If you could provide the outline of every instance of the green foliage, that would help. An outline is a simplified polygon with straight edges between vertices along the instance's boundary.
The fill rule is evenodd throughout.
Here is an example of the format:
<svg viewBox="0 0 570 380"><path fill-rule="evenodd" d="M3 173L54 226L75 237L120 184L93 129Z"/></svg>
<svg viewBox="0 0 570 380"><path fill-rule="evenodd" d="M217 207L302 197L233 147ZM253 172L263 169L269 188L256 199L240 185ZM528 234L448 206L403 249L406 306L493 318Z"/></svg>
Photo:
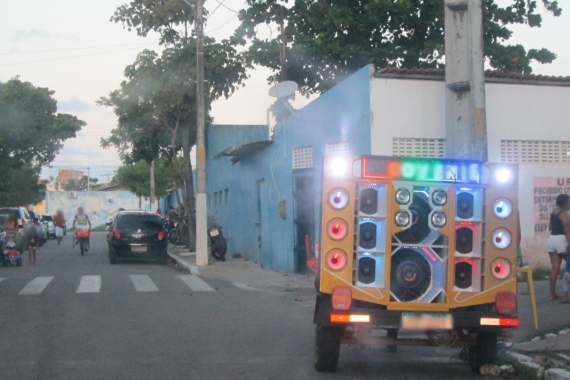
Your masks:
<svg viewBox="0 0 570 380"><path fill-rule="evenodd" d="M322 93L347 76L368 64L372 63L379 67L387 66L432 68L443 67L444 47L444 0L247 0L248 8L240 11L241 24L232 38L232 44L248 46L245 55L248 64L257 64L268 68L277 73L267 79L271 82L277 79L282 66L280 52L280 33L274 31L270 39L258 38L257 29L264 24L270 27L284 23L287 48L287 65L288 79L298 82L302 93ZM526 24L532 27L541 27L542 17L536 13L537 0L509 0L500 2L496 0L484 0L483 5L485 55L492 68L529 74L532 70L529 63L534 60L541 63L550 63L557 57L546 49L531 49L527 51L522 45L507 45L512 33L508 26L515 24ZM562 12L556 1L542 0L545 10L558 17Z"/></svg>
<svg viewBox="0 0 570 380"><path fill-rule="evenodd" d="M139 197L150 197L150 165L146 162L142 160L133 164L120 166L114 179L119 185L124 187ZM166 196L168 190L176 171L174 163L167 159L160 159L155 161L155 195L160 198Z"/></svg>
<svg viewBox="0 0 570 380"><path fill-rule="evenodd" d="M73 179L71 179L66 183L63 186L63 190L66 191L87 191L88 189L87 183L88 179L86 175L77 181ZM91 189L93 190L93 186L98 182L98 178L90 178L90 182L89 184Z"/></svg>
<svg viewBox="0 0 570 380"><path fill-rule="evenodd" d="M55 93L46 88L36 87L28 82L22 82L18 77L0 83L0 204L9 205L24 205L36 203L42 196L45 189L45 184L37 184L42 165L47 165L55 158L66 139L73 138L85 123L74 116L67 114L57 114L57 101L51 96Z"/></svg>
<svg viewBox="0 0 570 380"><path fill-rule="evenodd" d="M188 130L188 142L190 146L194 145L196 138L196 87L195 83L196 51L196 39L190 38L176 43L171 47L164 50L160 57L155 51L145 50L138 55L134 63L126 67L125 74L126 80L122 82L119 89L110 93L108 97L99 99L98 104L113 107L118 119L118 124L109 137L100 141L103 147L113 146L117 148L123 162L130 163L145 160L149 162L156 157L172 155L179 151L184 133ZM230 96L246 78L246 68L235 49L226 42L216 43L214 39L205 38L205 74L206 106L209 111L211 102L222 96Z"/></svg>

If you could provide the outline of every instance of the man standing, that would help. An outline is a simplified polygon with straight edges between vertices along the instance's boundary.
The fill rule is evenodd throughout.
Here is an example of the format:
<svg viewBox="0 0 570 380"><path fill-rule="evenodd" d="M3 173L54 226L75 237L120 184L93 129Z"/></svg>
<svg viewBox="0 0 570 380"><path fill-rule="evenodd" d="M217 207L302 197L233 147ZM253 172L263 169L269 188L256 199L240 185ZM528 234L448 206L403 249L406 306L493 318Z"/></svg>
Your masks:
<svg viewBox="0 0 570 380"><path fill-rule="evenodd" d="M38 236L38 228L40 224L38 218L33 218L33 224L28 227L27 231L28 239L28 251L29 265L35 265L36 261L36 251L39 244L39 239L42 238Z"/></svg>
<svg viewBox="0 0 570 380"><path fill-rule="evenodd" d="M60 210L59 209L54 217L55 231L55 235L57 239L59 245L62 239L65 226L65 219L62 211Z"/></svg>

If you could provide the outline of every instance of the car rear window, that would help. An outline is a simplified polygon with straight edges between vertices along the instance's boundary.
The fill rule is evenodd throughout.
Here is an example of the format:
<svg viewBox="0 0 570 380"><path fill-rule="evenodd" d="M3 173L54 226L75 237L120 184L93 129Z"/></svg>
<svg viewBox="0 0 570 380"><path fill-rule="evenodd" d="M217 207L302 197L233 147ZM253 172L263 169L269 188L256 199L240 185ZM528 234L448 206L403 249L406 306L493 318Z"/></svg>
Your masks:
<svg viewBox="0 0 570 380"><path fill-rule="evenodd" d="M0 208L0 214L8 215L11 211L17 211L17 209L13 208Z"/></svg>
<svg viewBox="0 0 570 380"><path fill-rule="evenodd" d="M44 220L49 221L53 221L53 217L49 215L44 215L43 218Z"/></svg>
<svg viewBox="0 0 570 380"><path fill-rule="evenodd" d="M156 230L157 231L162 228L159 217L154 215L138 215L121 215L117 223L117 228L122 232L128 233L129 232L134 232L140 229L142 231Z"/></svg>

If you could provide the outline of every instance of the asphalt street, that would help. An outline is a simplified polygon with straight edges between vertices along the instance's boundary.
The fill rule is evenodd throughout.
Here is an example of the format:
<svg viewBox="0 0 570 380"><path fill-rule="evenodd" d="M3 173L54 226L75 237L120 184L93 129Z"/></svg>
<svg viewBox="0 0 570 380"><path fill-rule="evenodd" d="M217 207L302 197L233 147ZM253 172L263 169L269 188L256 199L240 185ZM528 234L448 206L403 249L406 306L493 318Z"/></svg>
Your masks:
<svg viewBox="0 0 570 380"><path fill-rule="evenodd" d="M313 333L311 297L304 294L239 288L230 282L184 274L171 267L158 264L129 262L109 265L104 233L93 233L90 252L81 258L78 248L72 247L69 233L60 246L52 239L38 251L37 266L10 267L0 269L0 379L326 379L456 379L477 378L464 363L452 358L456 350L402 347L394 355L378 350L365 350L343 347L337 374L322 374L315 372L312 366Z"/></svg>

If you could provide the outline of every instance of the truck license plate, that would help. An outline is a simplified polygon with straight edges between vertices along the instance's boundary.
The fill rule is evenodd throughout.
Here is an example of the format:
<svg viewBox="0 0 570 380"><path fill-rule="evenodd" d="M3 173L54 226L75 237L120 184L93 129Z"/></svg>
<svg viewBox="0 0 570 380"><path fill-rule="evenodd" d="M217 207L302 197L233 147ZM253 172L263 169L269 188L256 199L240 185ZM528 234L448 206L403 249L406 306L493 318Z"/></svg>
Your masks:
<svg viewBox="0 0 570 380"><path fill-rule="evenodd" d="M402 315L401 324L403 329L414 330L449 330L453 329L453 318L451 314L445 313L412 312L404 312Z"/></svg>
<svg viewBox="0 0 570 380"><path fill-rule="evenodd" d="M145 252L147 251L147 247L143 246L133 246L132 248L132 252Z"/></svg>

